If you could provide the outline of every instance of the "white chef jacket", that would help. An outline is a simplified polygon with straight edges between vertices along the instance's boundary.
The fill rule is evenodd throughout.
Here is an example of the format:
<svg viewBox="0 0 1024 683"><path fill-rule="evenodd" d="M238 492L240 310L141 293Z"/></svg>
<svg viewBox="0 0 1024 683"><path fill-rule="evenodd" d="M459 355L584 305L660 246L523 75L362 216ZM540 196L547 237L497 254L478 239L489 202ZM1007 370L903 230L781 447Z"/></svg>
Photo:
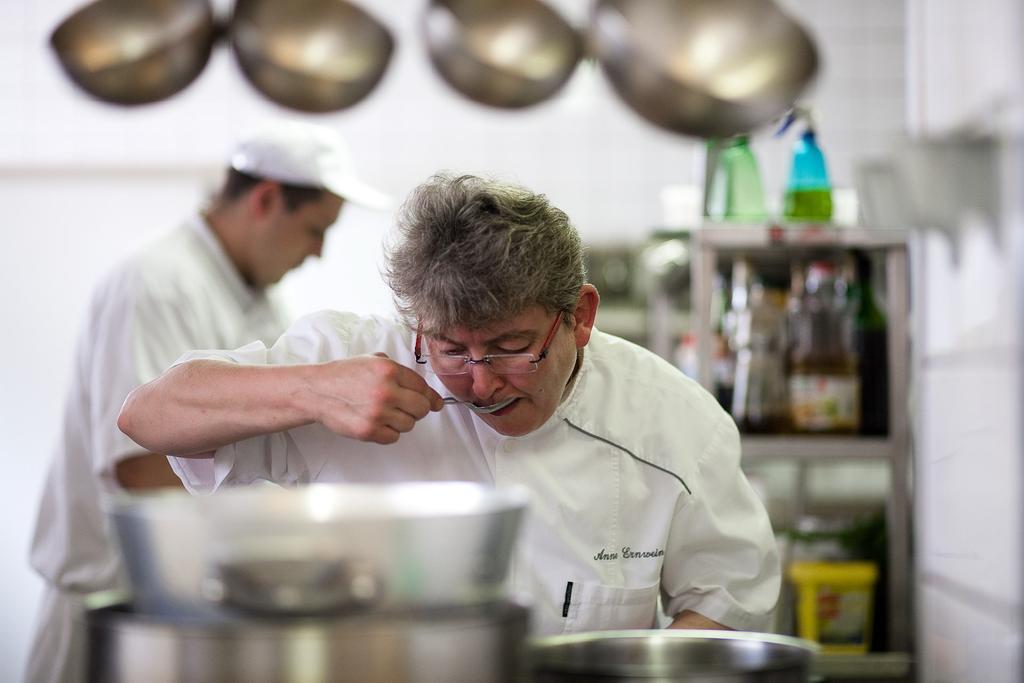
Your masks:
<svg viewBox="0 0 1024 683"><path fill-rule="evenodd" d="M271 344L288 324L283 307L273 292L251 290L244 282L204 220L198 215L114 269L96 288L78 343L62 426L41 501L30 554L31 564L47 583L26 677L30 683L79 680L81 631L72 629L84 593L123 586L120 561L101 507L101 496L117 487L114 470L118 460L145 452L118 429L116 421L124 400L131 389L156 377L185 350L204 347L235 347L259 338Z"/></svg>
<svg viewBox="0 0 1024 683"><path fill-rule="evenodd" d="M268 480L287 486L312 482L395 482L413 480L470 480L496 486L522 485L531 491L531 501L511 570L511 590L532 596L534 634L655 626L658 594L669 617L689 609L737 630L765 630L780 590L780 565L766 511L739 468L740 444L736 426L708 392L651 352L595 329L571 391L550 419L535 431L520 437L502 436L467 409L451 406L429 414L392 446L341 438L318 424L249 439L220 448L212 459L170 458L172 466L192 492L209 492L219 487ZM432 387L447 396L439 379L414 363L412 334L397 322L324 311L300 320L269 349L257 342L232 352L186 354L185 358L220 358L246 364L312 363L382 351L394 360L417 370Z"/></svg>

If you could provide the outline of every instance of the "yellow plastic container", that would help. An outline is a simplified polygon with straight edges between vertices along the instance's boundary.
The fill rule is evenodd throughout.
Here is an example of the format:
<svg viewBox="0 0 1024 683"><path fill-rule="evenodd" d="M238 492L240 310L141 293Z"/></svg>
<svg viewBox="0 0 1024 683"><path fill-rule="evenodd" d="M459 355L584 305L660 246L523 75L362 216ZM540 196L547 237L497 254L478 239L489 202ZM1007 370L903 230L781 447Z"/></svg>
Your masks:
<svg viewBox="0 0 1024 683"><path fill-rule="evenodd" d="M868 651L871 639L872 606L874 586L878 575L877 564L870 562L814 562L796 561L789 566L789 577L797 588L797 624L799 637L819 642L823 653L864 653Z"/></svg>

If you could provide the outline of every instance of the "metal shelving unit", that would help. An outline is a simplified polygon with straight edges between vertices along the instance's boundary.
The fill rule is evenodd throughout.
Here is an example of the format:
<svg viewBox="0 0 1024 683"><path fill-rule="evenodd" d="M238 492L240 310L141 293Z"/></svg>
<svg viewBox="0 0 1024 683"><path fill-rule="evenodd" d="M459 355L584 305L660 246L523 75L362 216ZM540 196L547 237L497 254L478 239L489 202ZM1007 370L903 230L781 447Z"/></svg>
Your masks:
<svg viewBox="0 0 1024 683"><path fill-rule="evenodd" d="M892 459L897 453L898 445L894 439L878 437L853 437L777 436L743 435L743 458L748 461L758 459L781 458L807 460L830 459Z"/></svg>
<svg viewBox="0 0 1024 683"><path fill-rule="evenodd" d="M888 311L889 437L847 437L800 435L743 435L742 440L744 462L768 458L787 458L805 462L836 461L842 459L885 459L891 464L891 490L887 504L889 609L890 613L888 649L895 653L907 653L910 648L911 627L910 582L910 485L909 422L907 412L907 391L909 380L908 308L909 304L906 238L905 233L816 225L706 225L691 233L691 319L697 342L699 381L713 391L711 359L713 336L711 327L713 278L722 265L741 255L751 259L784 261L853 249L881 251L884 256Z"/></svg>

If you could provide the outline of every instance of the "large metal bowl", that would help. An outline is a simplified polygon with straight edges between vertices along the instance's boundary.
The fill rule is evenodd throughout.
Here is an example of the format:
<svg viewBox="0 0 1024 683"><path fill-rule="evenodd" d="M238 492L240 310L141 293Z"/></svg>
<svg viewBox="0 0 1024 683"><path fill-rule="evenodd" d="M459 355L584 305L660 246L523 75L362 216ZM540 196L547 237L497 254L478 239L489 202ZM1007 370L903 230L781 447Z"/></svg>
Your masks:
<svg viewBox="0 0 1024 683"><path fill-rule="evenodd" d="M810 641L780 635L746 632L701 630L670 630L611 631L537 638L529 645L529 667L535 683L581 683L585 681L664 683L679 681L691 683L808 683L812 661L819 648Z"/></svg>
<svg viewBox="0 0 1024 683"><path fill-rule="evenodd" d="M582 54L582 41L579 35L557 12L538 0L431 0L423 17L423 28L431 62L443 79L456 90L473 101L500 108L521 108L536 104L554 95L571 76Z"/></svg>
<svg viewBox="0 0 1024 683"><path fill-rule="evenodd" d="M133 594L133 605L141 612L160 615L210 618L241 612L297 615L384 612L440 606L482 604L506 598L506 577L527 494L521 489L496 490L461 481L388 485L320 484L294 489L258 486L229 489L203 498L181 493L114 497L109 512L119 539Z"/></svg>
<svg viewBox="0 0 1024 683"><path fill-rule="evenodd" d="M73 82L91 95L105 102L127 105L145 104L162 100L182 90L196 79L207 63L217 35L212 9L208 0L97 0L75 12L55 29L50 41L62 66Z"/></svg>
<svg viewBox="0 0 1024 683"><path fill-rule="evenodd" d="M367 96L383 76L394 48L394 41L386 27L361 8L341 0L237 0L229 29L231 47L244 74L255 88L272 101L296 110L317 113L335 111L352 106Z"/></svg>
<svg viewBox="0 0 1024 683"><path fill-rule="evenodd" d="M619 96L644 119L673 132L702 137L725 136L746 133L781 116L794 102L816 72L818 63L816 48L806 30L769 0L596 0L590 28L593 47L605 73Z"/></svg>

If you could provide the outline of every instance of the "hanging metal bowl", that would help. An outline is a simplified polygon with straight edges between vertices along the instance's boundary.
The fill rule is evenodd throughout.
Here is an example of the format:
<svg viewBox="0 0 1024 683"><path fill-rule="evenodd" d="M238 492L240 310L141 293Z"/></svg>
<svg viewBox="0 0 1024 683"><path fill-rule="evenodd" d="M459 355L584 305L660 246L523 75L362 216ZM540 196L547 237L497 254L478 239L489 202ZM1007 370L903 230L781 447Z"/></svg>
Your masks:
<svg viewBox="0 0 1024 683"><path fill-rule="evenodd" d="M596 0L590 28L595 53L617 94L644 119L673 132L702 137L722 137L748 132L783 115L814 76L818 65L817 51L808 33L771 0Z"/></svg>
<svg viewBox="0 0 1024 683"><path fill-rule="evenodd" d="M92 96L106 102L124 105L136 105L160 101L182 90L196 79L208 62L217 34L212 10L208 0L97 0L78 10L59 25L51 35L50 42L62 66L72 81Z"/></svg>
<svg viewBox="0 0 1024 683"><path fill-rule="evenodd" d="M571 76L582 54L582 42L578 34L559 14L538 0L432 0L424 16L423 27L430 58L436 70L458 92L479 103L502 108L521 108L536 104L554 95Z"/></svg>
<svg viewBox="0 0 1024 683"><path fill-rule="evenodd" d="M242 71L253 86L273 102L304 112L330 112L350 107L366 97L382 78L394 49L394 40L386 27L362 9L341 0L237 0L229 29L230 43Z"/></svg>

